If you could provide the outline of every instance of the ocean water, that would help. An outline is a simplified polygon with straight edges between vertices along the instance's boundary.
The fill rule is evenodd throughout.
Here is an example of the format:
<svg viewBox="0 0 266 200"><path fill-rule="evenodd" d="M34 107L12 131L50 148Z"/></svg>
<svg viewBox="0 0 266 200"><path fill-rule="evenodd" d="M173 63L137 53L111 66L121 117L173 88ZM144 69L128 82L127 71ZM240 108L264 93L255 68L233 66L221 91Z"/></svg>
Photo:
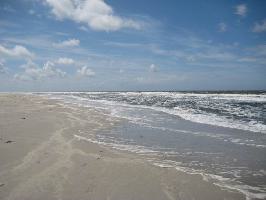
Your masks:
<svg viewBox="0 0 266 200"><path fill-rule="evenodd" d="M121 119L122 123L110 130L102 131L92 138L85 132L76 133L74 137L109 146L113 148L136 153L141 155L154 164L163 167L172 167L190 173L202 174L204 179L227 189L233 188L245 193L248 199L266 199L266 93L262 92L76 92L74 93L55 93L45 94L52 98L59 99L66 103L86 107L92 107L108 115L110 118Z"/></svg>

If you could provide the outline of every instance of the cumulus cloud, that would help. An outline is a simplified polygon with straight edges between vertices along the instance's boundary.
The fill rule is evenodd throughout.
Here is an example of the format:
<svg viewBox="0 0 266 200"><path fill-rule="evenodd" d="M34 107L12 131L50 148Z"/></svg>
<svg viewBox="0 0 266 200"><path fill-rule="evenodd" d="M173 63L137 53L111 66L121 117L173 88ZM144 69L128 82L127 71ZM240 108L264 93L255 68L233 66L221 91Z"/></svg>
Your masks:
<svg viewBox="0 0 266 200"><path fill-rule="evenodd" d="M69 47L79 46L80 42L78 39L68 39L70 40L66 40L58 43L54 43L53 46L60 48Z"/></svg>
<svg viewBox="0 0 266 200"><path fill-rule="evenodd" d="M237 5L235 8L235 14L240 15L242 17L246 16L248 10L246 4L239 4L241 5Z"/></svg>
<svg viewBox="0 0 266 200"><path fill-rule="evenodd" d="M222 22L218 24L219 30L219 32L226 32L227 30L227 24L223 22Z"/></svg>
<svg viewBox="0 0 266 200"><path fill-rule="evenodd" d="M24 46L17 45L13 48L7 48L3 46L0 43L0 54L2 54L6 56L22 58L33 58L34 56L34 54L30 52L27 48L23 47Z"/></svg>
<svg viewBox="0 0 266 200"><path fill-rule="evenodd" d="M78 76L82 77L86 76L84 77L94 76L95 74L96 73L87 66L83 66L83 67L77 70L77 72Z"/></svg>
<svg viewBox="0 0 266 200"><path fill-rule="evenodd" d="M156 65L152 64L149 66L149 71L152 72L157 72L158 71L158 67Z"/></svg>
<svg viewBox="0 0 266 200"><path fill-rule="evenodd" d="M51 7L52 11L56 18L60 20L67 19L72 20L76 22L85 24L89 27L94 30L103 31L114 31L118 30L122 28L129 28L140 29L141 27L140 23L133 20L120 17L115 14L112 7L103 0L85 0L81 1L77 0L46 0L46 3Z"/></svg>
<svg viewBox="0 0 266 200"><path fill-rule="evenodd" d="M37 80L41 80L47 78L53 78L64 77L66 73L55 67L54 63L49 61L46 62L43 66L44 67L40 67L36 64L30 60L26 63L26 64L21 66L24 70L24 72L16 74L14 76L15 79L25 81Z"/></svg>
<svg viewBox="0 0 266 200"><path fill-rule="evenodd" d="M59 58L56 62L59 64L66 65L70 65L75 63L75 61L73 59L65 57L61 57L63 58Z"/></svg>
<svg viewBox="0 0 266 200"><path fill-rule="evenodd" d="M265 32L266 30L266 20L265 18L262 22L261 20L261 23L257 22L255 24L252 31L255 32L260 33L261 32Z"/></svg>

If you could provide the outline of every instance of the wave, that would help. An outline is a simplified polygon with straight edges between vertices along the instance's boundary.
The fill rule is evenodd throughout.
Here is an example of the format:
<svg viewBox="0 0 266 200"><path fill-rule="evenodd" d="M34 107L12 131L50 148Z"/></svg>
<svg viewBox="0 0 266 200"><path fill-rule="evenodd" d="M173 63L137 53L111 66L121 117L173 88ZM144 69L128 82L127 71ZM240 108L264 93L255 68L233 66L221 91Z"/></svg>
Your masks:
<svg viewBox="0 0 266 200"><path fill-rule="evenodd" d="M108 106L112 113L118 116L124 116L123 113L119 113L119 107L123 106L123 109L135 107L136 108L147 108L177 116L193 122L242 130L254 132L266 133L266 94L261 94L257 95L253 94L191 94L164 92L125 92L121 93L97 92L90 92L88 93L63 93L63 98L73 98L84 103L87 103L88 107L93 101L93 103L97 102L102 104L102 108L107 109L103 106ZM126 116L129 118L132 116Z"/></svg>
<svg viewBox="0 0 266 200"><path fill-rule="evenodd" d="M164 159L160 159L162 156L162 154L165 155L163 152L138 145L128 144L121 143L114 139L106 138L102 136L96 139L91 138L75 134L74 137L78 140L82 140L101 145L109 147L117 150L130 152L135 153L142 155L148 156L146 159L147 161L156 166L163 168L175 168L176 170L184 172L188 174L196 174L201 175L204 181L211 182L216 185L222 188L230 190L236 190L244 194L247 200L254 199L266 199L266 190L260 187L251 186L242 184L237 182L231 178L226 178L222 176L208 173L202 170L198 170L187 167L182 166L182 163L176 161ZM79 134L85 135L80 130ZM177 152L172 152L175 153Z"/></svg>
<svg viewBox="0 0 266 200"><path fill-rule="evenodd" d="M126 151L145 156L148 161L155 165L162 167L171 167L189 173L194 173L201 174L206 181L210 181L219 186L228 189L234 189L239 191L246 195L247 199L266 199L266 190L259 184L253 182L255 176L259 176L255 181L260 181L265 176L264 171L260 172L262 168L254 168L241 164L237 150L249 148L256 158L256 153L264 151L266 147L264 137L265 129L265 94L261 95L218 94L187 94L165 93L123 93L95 92L93 93L66 93L50 94L49 98L59 99L71 106L75 104L82 107L91 107L97 110L104 111L103 114L110 116L110 119L121 118L125 119L129 122L129 126L150 130L155 139L157 133L164 138L191 138L192 141L207 141L202 144L215 142L215 148L220 145L226 148L232 148L236 154L232 154L227 158L232 161L232 165L217 161L215 165L211 165L213 158L222 158L225 151L219 152L211 149L197 148L192 151L190 144L186 145L181 150L168 144L154 142L150 139L148 134L139 142L134 135L130 136L130 127L126 136L117 135L108 133L108 135L103 133L94 135L89 135L85 132L80 132L74 135L76 139L104 145L114 149ZM250 132L234 131L228 131L229 129L208 128L190 129L178 130L183 128L177 122L176 116L194 122L256 132L261 132L256 134L250 134ZM248 182L245 177L252 177ZM261 160L261 154L257 158ZM152 143L145 143L150 140ZM215 130L215 132L209 131L207 130ZM186 157L186 161L181 159ZM120 129L115 134L119 133ZM121 127L123 133L124 129Z"/></svg>

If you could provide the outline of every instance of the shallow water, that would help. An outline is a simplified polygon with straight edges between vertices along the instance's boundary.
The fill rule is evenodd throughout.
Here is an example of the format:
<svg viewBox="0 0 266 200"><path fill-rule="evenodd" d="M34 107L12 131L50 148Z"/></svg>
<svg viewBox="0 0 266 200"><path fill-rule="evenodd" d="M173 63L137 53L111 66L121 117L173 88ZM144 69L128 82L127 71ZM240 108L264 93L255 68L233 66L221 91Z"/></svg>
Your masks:
<svg viewBox="0 0 266 200"><path fill-rule="evenodd" d="M127 105L148 107L160 111L175 115L187 120L200 123L215 125L232 128L236 128L249 131L266 133L266 94L261 92L249 94L244 92L240 93L194 93L166 92L102 92L100 93L76 93L72 96L98 101L101 101L108 105L115 103L118 105L122 104Z"/></svg>
<svg viewBox="0 0 266 200"><path fill-rule="evenodd" d="M112 118L117 118L124 119L122 124L104 132L99 133L93 141L118 149L125 150L140 154L145 156L154 163L161 166L174 167L190 173L199 173L204 175L206 179L225 187L235 188L242 191L250 198L266 199L266 145L265 122L265 94L202 94L142 93L66 93L49 94L50 97L62 99L65 102L86 107L92 107L108 114ZM189 119L183 116L184 108L189 107ZM162 106L171 95L172 106ZM86 131L76 135L86 138ZM195 118L201 119L201 123L196 123ZM209 122L209 118L214 118ZM158 101L164 103L159 104Z"/></svg>

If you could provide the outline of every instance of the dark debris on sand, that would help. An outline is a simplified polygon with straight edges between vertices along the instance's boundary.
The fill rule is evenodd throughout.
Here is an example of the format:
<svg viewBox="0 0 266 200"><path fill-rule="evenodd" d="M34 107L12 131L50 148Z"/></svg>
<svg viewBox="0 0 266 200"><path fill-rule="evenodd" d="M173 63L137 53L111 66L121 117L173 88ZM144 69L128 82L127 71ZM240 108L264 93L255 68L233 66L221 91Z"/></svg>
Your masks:
<svg viewBox="0 0 266 200"><path fill-rule="evenodd" d="M9 141L4 142L8 144L9 143L14 143L16 141L8 140Z"/></svg>

